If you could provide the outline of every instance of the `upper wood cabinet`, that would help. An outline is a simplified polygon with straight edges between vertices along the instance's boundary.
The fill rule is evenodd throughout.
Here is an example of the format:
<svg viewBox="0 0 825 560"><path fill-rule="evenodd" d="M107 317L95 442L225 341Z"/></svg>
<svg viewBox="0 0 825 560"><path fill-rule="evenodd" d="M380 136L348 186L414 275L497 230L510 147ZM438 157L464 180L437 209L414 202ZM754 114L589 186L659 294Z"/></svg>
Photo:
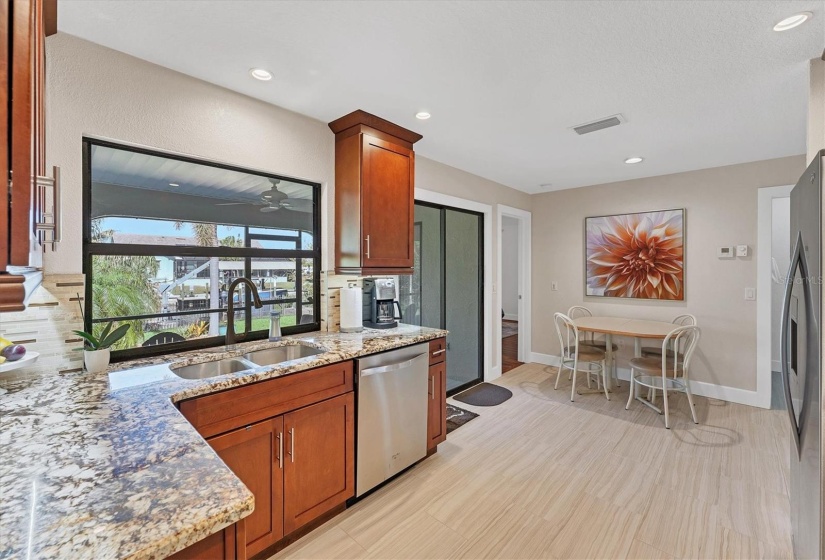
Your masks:
<svg viewBox="0 0 825 560"><path fill-rule="evenodd" d="M47 176L45 164L45 37L56 32L57 0L11 0L0 2L0 39L4 47L0 65L0 77L7 85L0 97L0 120L6 148L0 156L0 172L8 190L8 196L0 196L0 276L0 311L23 310L26 293L24 280L29 279L28 286L32 286L32 270L42 266L42 244L54 245L59 238L59 178L56 170L53 176Z"/></svg>
<svg viewBox="0 0 825 560"><path fill-rule="evenodd" d="M359 110L331 122L328 127L336 134L335 166L335 265L337 273L366 275L377 274L412 274L413 262L414 185L415 160L413 146L422 136L378 117Z"/></svg>

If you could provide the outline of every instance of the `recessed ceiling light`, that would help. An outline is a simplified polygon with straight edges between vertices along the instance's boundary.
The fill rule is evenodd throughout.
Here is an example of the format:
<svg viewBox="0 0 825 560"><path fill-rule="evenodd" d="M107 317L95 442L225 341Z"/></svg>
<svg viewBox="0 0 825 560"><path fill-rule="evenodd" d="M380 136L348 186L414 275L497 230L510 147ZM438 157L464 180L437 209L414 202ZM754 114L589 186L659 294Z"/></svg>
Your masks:
<svg viewBox="0 0 825 560"><path fill-rule="evenodd" d="M416 118L420 120L426 120L430 118L431 114L427 112L423 111L416 113Z"/></svg>
<svg viewBox="0 0 825 560"><path fill-rule="evenodd" d="M169 186L172 187L178 187L181 186L177 183L169 183Z"/></svg>
<svg viewBox="0 0 825 560"><path fill-rule="evenodd" d="M624 163L629 164L635 164L639 163L643 161L643 157L630 157L625 160Z"/></svg>
<svg viewBox="0 0 825 560"><path fill-rule="evenodd" d="M253 68L249 70L250 75L254 78L263 81L268 81L272 79L272 74L268 71L264 69L260 68Z"/></svg>
<svg viewBox="0 0 825 560"><path fill-rule="evenodd" d="M791 29L803 24L813 16L812 12L801 12L783 19L773 27L773 31L783 31Z"/></svg>

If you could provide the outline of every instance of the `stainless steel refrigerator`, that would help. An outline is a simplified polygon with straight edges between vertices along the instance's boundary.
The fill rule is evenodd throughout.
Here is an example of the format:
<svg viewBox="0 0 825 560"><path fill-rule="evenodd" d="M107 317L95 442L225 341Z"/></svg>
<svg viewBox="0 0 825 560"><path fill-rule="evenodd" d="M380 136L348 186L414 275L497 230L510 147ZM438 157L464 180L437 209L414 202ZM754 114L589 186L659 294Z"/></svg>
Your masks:
<svg viewBox="0 0 825 560"><path fill-rule="evenodd" d="M823 159L825 151L821 151L814 159L791 192L791 263L786 282L783 306L780 352L783 381L791 434L790 453L790 499L794 554L799 559L825 558L823 543L823 438L822 419L823 387L821 369L821 342L822 222Z"/></svg>

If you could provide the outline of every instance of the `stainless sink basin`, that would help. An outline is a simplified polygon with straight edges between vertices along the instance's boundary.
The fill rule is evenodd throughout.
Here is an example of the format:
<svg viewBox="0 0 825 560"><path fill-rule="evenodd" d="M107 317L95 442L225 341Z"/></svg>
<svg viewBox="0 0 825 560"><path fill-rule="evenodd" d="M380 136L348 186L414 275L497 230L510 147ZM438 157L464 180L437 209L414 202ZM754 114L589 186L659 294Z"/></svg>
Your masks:
<svg viewBox="0 0 825 560"><path fill-rule="evenodd" d="M187 379L203 379L242 371L252 369L254 365L239 359L233 358L221 360L179 367L180 368L172 368L173 373L182 378Z"/></svg>
<svg viewBox="0 0 825 560"><path fill-rule="evenodd" d="M271 365L300 358L318 355L324 353L324 350L312 347L296 344L275 347L248 353L242 357L261 366Z"/></svg>

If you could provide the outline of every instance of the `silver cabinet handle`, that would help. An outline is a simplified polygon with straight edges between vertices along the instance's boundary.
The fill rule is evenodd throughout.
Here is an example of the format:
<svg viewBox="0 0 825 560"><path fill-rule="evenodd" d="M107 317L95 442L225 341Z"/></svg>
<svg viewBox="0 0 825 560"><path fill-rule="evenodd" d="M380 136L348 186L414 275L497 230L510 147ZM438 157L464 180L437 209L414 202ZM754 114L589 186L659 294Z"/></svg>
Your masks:
<svg viewBox="0 0 825 560"><path fill-rule="evenodd" d="M294 447L295 431L292 427L289 431L290 435L290 450L291 462L294 463L295 456L294 455Z"/></svg>
<svg viewBox="0 0 825 560"><path fill-rule="evenodd" d="M53 251L57 249L55 244L60 242L62 237L61 218L61 197L60 170L59 166L53 166L53 177L37 176L36 181L35 216L35 228L43 245L50 244ZM53 204L51 212L47 212L44 207L47 199L46 188L52 188ZM48 240L42 232L51 232L51 236Z"/></svg>
<svg viewBox="0 0 825 560"><path fill-rule="evenodd" d="M279 432L277 436L278 444L278 452L279 468L283 469L283 433Z"/></svg>
<svg viewBox="0 0 825 560"><path fill-rule="evenodd" d="M365 239L366 243L366 258L370 259L370 235L367 235Z"/></svg>
<svg viewBox="0 0 825 560"><path fill-rule="evenodd" d="M435 356L442 354L447 351L445 350L447 349L443 349L436 351L432 352L432 355Z"/></svg>
<svg viewBox="0 0 825 560"><path fill-rule="evenodd" d="M434 385L435 377L434 375L430 377L431 393L430 391L431 399L432 400L436 399L435 398L435 392Z"/></svg>

